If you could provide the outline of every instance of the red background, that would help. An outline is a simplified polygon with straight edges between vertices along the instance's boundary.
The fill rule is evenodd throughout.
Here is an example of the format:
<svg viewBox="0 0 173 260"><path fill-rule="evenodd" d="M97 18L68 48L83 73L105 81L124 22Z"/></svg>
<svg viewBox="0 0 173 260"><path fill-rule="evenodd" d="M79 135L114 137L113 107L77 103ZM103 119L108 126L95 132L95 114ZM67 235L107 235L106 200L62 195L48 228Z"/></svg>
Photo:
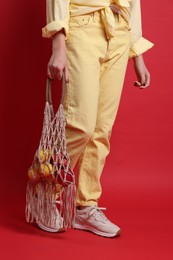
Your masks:
<svg viewBox="0 0 173 260"><path fill-rule="evenodd" d="M0 253L1 259L9 259L13 258L24 259L45 259L53 257L76 258L98 259L139 260L173 260L172 238L173 228L172 220L173 216L173 124L172 114L173 108L172 98L173 94L172 73L172 27L171 20L173 9L172 1L167 1L167 5L156 0L148 1L142 1L143 13L143 35L155 43L155 47L144 56L152 77L151 87L143 91L133 87L133 82L136 78L133 69L133 63L129 63L121 104L111 140L112 144L111 153L107 161L102 180L104 192L99 205L108 207L107 215L121 227L123 231L122 235L116 239L106 239L83 231L71 230L63 234L52 234L46 233L25 222L24 212L25 202L25 190L27 178L26 173L38 144L41 132L44 105L46 68L51 52L51 40L41 39L41 29L45 24L45 1L26 1L16 0L1 2L0 17L0 65L1 81L0 110L1 116L0 137L0 165L1 177L0 186L1 198L0 210L1 246Z"/></svg>

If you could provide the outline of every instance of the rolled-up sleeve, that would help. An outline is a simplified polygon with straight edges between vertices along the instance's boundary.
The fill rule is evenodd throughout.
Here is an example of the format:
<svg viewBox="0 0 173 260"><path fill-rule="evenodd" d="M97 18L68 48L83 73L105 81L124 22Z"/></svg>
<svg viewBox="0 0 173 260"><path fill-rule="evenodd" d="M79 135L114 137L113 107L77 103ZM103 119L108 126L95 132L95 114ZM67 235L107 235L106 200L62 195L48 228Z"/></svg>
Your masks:
<svg viewBox="0 0 173 260"><path fill-rule="evenodd" d="M46 11L47 25L43 28L42 29L42 36L45 38L49 38L51 37L59 31L63 29L64 29L66 36L68 32L69 10L69 4L70 0L46 0Z"/></svg>
<svg viewBox="0 0 173 260"><path fill-rule="evenodd" d="M130 1L131 7L131 16L130 21L131 33L131 37L132 41L131 43L130 58L132 58L138 56L142 54L151 48L154 44L143 37L142 36L142 28L141 15L141 11L140 0L132 0L134 1Z"/></svg>

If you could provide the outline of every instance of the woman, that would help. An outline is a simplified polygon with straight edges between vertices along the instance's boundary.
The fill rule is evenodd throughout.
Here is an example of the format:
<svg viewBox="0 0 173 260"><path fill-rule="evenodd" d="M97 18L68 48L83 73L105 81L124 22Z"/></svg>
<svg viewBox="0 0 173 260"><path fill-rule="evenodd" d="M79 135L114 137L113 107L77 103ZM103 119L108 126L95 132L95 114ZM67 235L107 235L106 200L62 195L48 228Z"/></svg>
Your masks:
<svg viewBox="0 0 173 260"><path fill-rule="evenodd" d="M43 37L52 38L52 55L48 64L48 69L47 73L49 78L61 80L64 73L66 83L65 90L65 94L63 102L67 124L66 130L68 150L70 155L72 168L78 163L77 195L77 204L76 217L74 228L87 230L99 235L110 237L118 236L120 233L120 228L107 219L98 206L98 202L101 195L102 189L100 183L100 178L106 158L110 149L110 139L112 128L117 112L123 85L128 59L133 57L136 74L138 80L135 84L141 88L147 88L150 84L150 75L145 65L142 54L154 45L142 37L141 28L141 23L140 0L61 0L47 0L47 24L43 29ZM47 223L42 223L41 228L51 232L56 232L56 224L48 227Z"/></svg>

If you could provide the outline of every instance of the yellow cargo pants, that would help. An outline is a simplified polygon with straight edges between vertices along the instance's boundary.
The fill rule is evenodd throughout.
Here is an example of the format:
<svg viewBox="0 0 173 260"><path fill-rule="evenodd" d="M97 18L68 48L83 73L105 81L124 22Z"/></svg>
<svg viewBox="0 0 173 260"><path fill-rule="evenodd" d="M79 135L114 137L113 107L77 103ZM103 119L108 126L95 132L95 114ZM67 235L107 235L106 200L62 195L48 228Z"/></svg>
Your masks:
<svg viewBox="0 0 173 260"><path fill-rule="evenodd" d="M69 83L65 85L63 102L67 123L66 128L67 142L67 146L71 161L72 169L78 162L77 187L77 205L97 205L102 191L100 182L100 178L106 158L110 149L110 139L112 127L117 113L124 80L129 53L131 39L130 32L130 27L120 14L115 14L116 26L116 32L115 37L110 40L106 39L105 33L100 14L98 11L90 14L74 17L69 20L69 34L66 43L69 72Z"/></svg>

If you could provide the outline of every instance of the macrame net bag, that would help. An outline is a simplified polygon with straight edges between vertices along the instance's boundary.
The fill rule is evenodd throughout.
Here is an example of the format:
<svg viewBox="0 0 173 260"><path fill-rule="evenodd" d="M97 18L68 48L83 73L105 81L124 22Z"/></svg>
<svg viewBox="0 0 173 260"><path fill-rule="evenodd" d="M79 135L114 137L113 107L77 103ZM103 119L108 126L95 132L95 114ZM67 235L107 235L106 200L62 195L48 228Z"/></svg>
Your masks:
<svg viewBox="0 0 173 260"><path fill-rule="evenodd" d="M27 222L36 222L45 223L49 226L54 226L58 222L59 232L65 230L69 227L73 226L75 215L75 194L76 194L74 174L70 165L70 159L67 150L65 131L66 121L64 115L63 105L61 103L56 114L54 115L51 92L51 80L47 78L46 93L46 101L44 113L43 128L39 146L36 152L31 166L28 171L28 175L29 179L26 190L26 218ZM57 218L57 211L59 216Z"/></svg>

